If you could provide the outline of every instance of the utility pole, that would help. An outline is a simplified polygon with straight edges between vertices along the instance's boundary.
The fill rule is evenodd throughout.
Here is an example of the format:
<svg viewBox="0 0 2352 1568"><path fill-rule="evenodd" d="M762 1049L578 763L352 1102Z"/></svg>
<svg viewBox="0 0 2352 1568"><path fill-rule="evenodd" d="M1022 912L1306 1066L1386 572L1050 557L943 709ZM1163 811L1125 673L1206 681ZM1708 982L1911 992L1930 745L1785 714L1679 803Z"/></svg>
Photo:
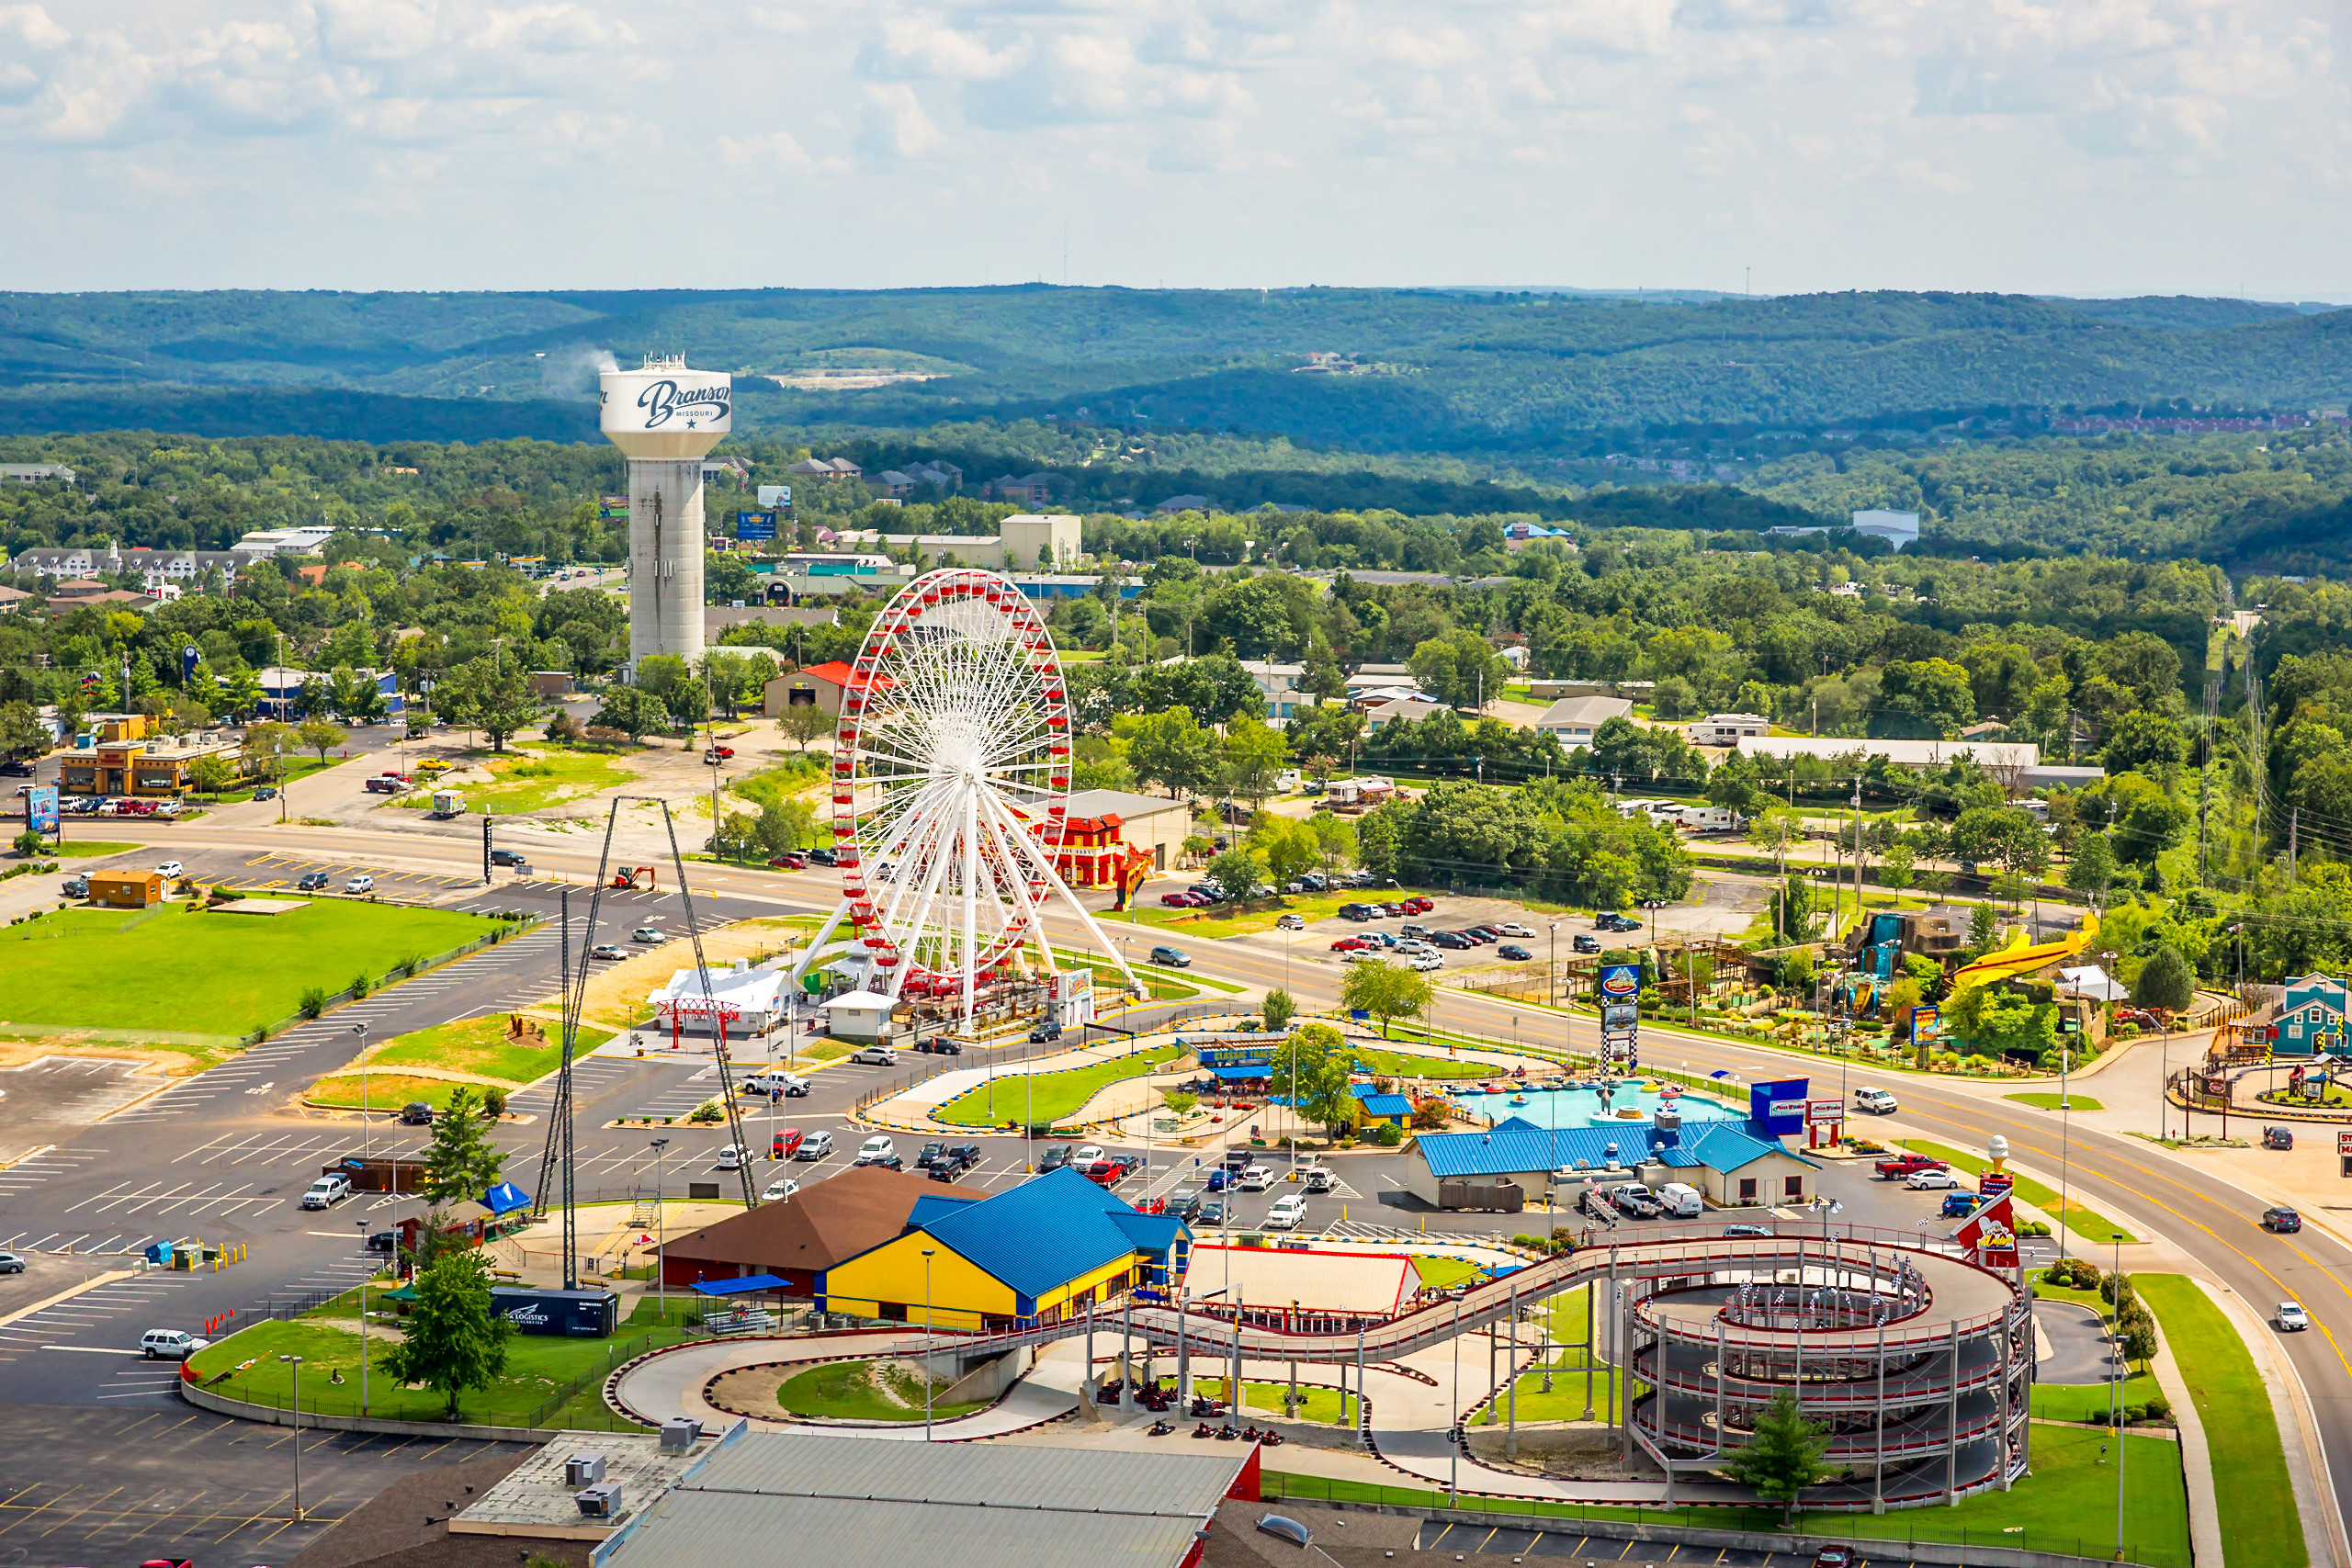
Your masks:
<svg viewBox="0 0 2352 1568"><path fill-rule="evenodd" d="M2291 886L2297 879L2299 858L2299 828L2300 807L2298 804L2290 808L2290 821L2289 871L2289 882Z"/></svg>

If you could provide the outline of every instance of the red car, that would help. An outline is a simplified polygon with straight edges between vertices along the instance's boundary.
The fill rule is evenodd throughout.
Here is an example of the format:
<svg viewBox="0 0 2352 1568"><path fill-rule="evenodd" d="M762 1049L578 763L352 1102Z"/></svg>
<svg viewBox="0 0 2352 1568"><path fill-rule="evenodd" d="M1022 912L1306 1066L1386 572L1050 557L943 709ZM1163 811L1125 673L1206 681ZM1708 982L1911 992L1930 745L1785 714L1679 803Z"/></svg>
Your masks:
<svg viewBox="0 0 2352 1568"><path fill-rule="evenodd" d="M1348 952L1363 950L1376 945L1361 937L1348 936L1333 942L1329 950L1335 952Z"/></svg>
<svg viewBox="0 0 2352 1568"><path fill-rule="evenodd" d="M767 863L773 868L798 871L806 869L808 863L805 857L797 853L789 853L781 856L772 857Z"/></svg>
<svg viewBox="0 0 2352 1568"><path fill-rule="evenodd" d="M1107 1189L1125 1179L1131 1172L1125 1160L1111 1157L1106 1157L1091 1162L1083 1174L1091 1180Z"/></svg>
<svg viewBox="0 0 2352 1568"><path fill-rule="evenodd" d="M1947 1169L1947 1162L1917 1154L1907 1154L1876 1162L1873 1168L1878 1179L1902 1179L1922 1171Z"/></svg>
<svg viewBox="0 0 2352 1568"><path fill-rule="evenodd" d="M1434 905L1432 900L1425 897L1415 896L1404 899L1399 907L1408 916L1433 912Z"/></svg>
<svg viewBox="0 0 2352 1568"><path fill-rule="evenodd" d="M1187 907L1190 896L1187 892L1180 890L1165 893L1159 896L1159 902L1164 906L1171 908L1181 908Z"/></svg>

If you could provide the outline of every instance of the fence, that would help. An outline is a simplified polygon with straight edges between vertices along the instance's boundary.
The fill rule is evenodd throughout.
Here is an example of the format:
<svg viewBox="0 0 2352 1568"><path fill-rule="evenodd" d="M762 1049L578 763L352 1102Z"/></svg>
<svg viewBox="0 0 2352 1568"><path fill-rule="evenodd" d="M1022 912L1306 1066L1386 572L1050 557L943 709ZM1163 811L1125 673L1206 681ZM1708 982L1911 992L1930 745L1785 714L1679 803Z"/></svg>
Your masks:
<svg viewBox="0 0 2352 1568"><path fill-rule="evenodd" d="M1883 1514L1803 1515L1794 1532L1784 1530L1778 1510L1731 1506L1668 1510L1610 1505L1545 1504L1517 1498L1463 1494L1450 1502L1443 1491L1370 1484L1268 1470L1260 1478L1263 1498L1374 1506L1437 1517L1476 1514L1481 1525L1564 1533L1572 1525L1615 1538L1799 1552L1833 1541L1875 1548L1954 1547L1970 1553L1966 1562L2124 1562L2150 1568L2191 1568L2188 1553L2130 1542L2119 1556L2112 1535L2088 1537L2038 1529L1938 1528L1936 1509L1902 1510ZM1772 1541L1731 1540L1733 1533L1782 1538Z"/></svg>
<svg viewBox="0 0 2352 1568"><path fill-rule="evenodd" d="M526 916L510 910L497 918L499 923L482 936L437 955L421 960L401 979L413 978L521 934L544 922L544 917ZM302 1010L266 1025L239 1041L240 1045L253 1045L318 1016ZM357 998L349 987L323 998L320 1012ZM370 990L395 982L389 974Z"/></svg>

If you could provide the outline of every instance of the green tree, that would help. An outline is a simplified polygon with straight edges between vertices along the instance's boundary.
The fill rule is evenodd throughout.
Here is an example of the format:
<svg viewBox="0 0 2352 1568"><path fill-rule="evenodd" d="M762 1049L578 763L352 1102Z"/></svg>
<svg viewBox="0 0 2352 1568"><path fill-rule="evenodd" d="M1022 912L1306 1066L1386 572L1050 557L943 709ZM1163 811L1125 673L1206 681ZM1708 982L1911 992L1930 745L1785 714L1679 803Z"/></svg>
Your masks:
<svg viewBox="0 0 2352 1568"><path fill-rule="evenodd" d="M1296 1106L1303 1116L1326 1126L1335 1136L1352 1124L1357 1100L1349 1091L1352 1057L1343 1035L1326 1023L1301 1024L1272 1054L1272 1092Z"/></svg>
<svg viewBox="0 0 2352 1568"><path fill-rule="evenodd" d="M1268 991L1261 1009L1262 1018L1265 1028L1269 1032L1280 1032L1285 1030L1297 1012L1296 1002L1285 989L1274 988Z"/></svg>
<svg viewBox="0 0 2352 1568"><path fill-rule="evenodd" d="M334 669L330 675L330 701L334 712L349 723L372 724L381 719L388 705L377 681L370 676L363 676L347 664Z"/></svg>
<svg viewBox="0 0 2352 1568"><path fill-rule="evenodd" d="M1328 639L1319 630L1315 633L1305 660L1298 688L1326 702L1336 702L1346 697L1346 679Z"/></svg>
<svg viewBox="0 0 2352 1568"><path fill-rule="evenodd" d="M1349 964L1342 984L1340 998L1343 1006L1378 1019L1385 1038L1394 1019L1419 1014L1433 999L1434 988L1422 974L1383 961Z"/></svg>
<svg viewBox="0 0 2352 1568"><path fill-rule="evenodd" d="M1761 808L1770 804L1772 798L1763 786L1756 762L1746 755L1734 750L1708 774L1703 796L1713 804L1726 807L1742 818L1754 818Z"/></svg>
<svg viewBox="0 0 2352 1568"><path fill-rule="evenodd" d="M835 730L835 717L815 703L786 706L776 721L780 731L794 741L798 749L804 751L814 739Z"/></svg>
<svg viewBox="0 0 2352 1568"><path fill-rule="evenodd" d="M1244 902L1256 897L1267 888L1265 867L1249 849L1237 846L1216 855L1206 869L1206 874L1228 899Z"/></svg>
<svg viewBox="0 0 2352 1568"><path fill-rule="evenodd" d="M1465 627L1459 627L1415 645L1408 661L1418 685L1438 700L1458 708L1482 708L1482 704L1498 699L1511 673L1510 668L1481 635Z"/></svg>
<svg viewBox="0 0 2352 1568"><path fill-rule="evenodd" d="M1168 787L1173 797L1204 789L1213 779L1218 758L1218 736L1202 727L1190 709L1175 708L1133 719L1128 761L1138 780Z"/></svg>
<svg viewBox="0 0 2352 1568"><path fill-rule="evenodd" d="M1275 780L1288 755L1283 736L1257 718L1243 716L1229 720L1218 747L1217 781L1227 795L1259 805L1274 791Z"/></svg>
<svg viewBox="0 0 2352 1568"><path fill-rule="evenodd" d="M198 793L216 797L236 783L236 768L223 754L207 751L195 757L188 765L191 786Z"/></svg>
<svg viewBox="0 0 2352 1568"><path fill-rule="evenodd" d="M2120 716L2109 727L2100 756L2109 772L2118 773L2130 770L2159 772L2179 765L2188 756L2190 743L2188 735L2177 721L2164 714L2135 710Z"/></svg>
<svg viewBox="0 0 2352 1568"><path fill-rule="evenodd" d="M435 1211L459 1201L477 1201L500 1180L505 1154L493 1144L481 1114L481 1097L472 1086L461 1085L451 1092L446 1111L435 1120L433 1135L424 1152L425 1171L423 1195Z"/></svg>
<svg viewBox="0 0 2352 1568"><path fill-rule="evenodd" d="M1830 1473L1823 1460L1828 1444L1824 1428L1804 1418L1792 1394L1784 1390L1758 1416L1747 1443L1730 1453L1721 1467L1722 1474L1754 1492L1759 1498L1782 1506L1784 1525L1792 1517L1802 1491L1826 1479Z"/></svg>
<svg viewBox="0 0 2352 1568"><path fill-rule="evenodd" d="M1980 956L1995 950L1999 941L1999 920L1996 909L1990 903L1977 903L1971 906L1969 948L1973 954Z"/></svg>
<svg viewBox="0 0 2352 1568"><path fill-rule="evenodd" d="M2103 897L2117 871L2116 859L2109 836L2102 832L2090 832L2080 837L2066 869L2065 885L2071 889L2086 894L2096 899Z"/></svg>
<svg viewBox="0 0 2352 1568"><path fill-rule="evenodd" d="M240 665L227 675L220 678L220 702L222 711L231 715L250 716L258 709L266 696L257 675L251 668Z"/></svg>
<svg viewBox="0 0 2352 1568"><path fill-rule="evenodd" d="M657 730L666 730L670 724L668 710L659 696L639 687L615 685L606 690L603 704L590 720L591 726L622 731L633 741ZM820 720L829 725L831 720L814 706L787 710L788 715L805 712L817 713Z"/></svg>
<svg viewBox="0 0 2352 1568"><path fill-rule="evenodd" d="M1321 780L1352 758L1363 739L1365 718L1363 712L1327 703L1294 710L1283 736L1293 756L1312 774Z"/></svg>
<svg viewBox="0 0 2352 1568"><path fill-rule="evenodd" d="M1302 818L1274 816L1261 812L1250 836L1250 847L1263 859L1269 874L1277 886L1286 886L1315 868L1323 859L1323 849L1313 827Z"/></svg>
<svg viewBox="0 0 2352 1568"><path fill-rule="evenodd" d="M345 731L339 726L326 719L312 718L305 720L293 729L292 737L302 749L312 750L322 764L328 750L343 744L345 739Z"/></svg>
<svg viewBox="0 0 2352 1568"><path fill-rule="evenodd" d="M2012 1055L2034 1061L2057 1043L2055 1004L2037 1001L2003 985L1990 984L1969 988L1954 1010L1954 1029L1979 1054ZM1973 1009L1965 1003L1970 996L1975 998Z"/></svg>
<svg viewBox="0 0 2352 1568"><path fill-rule="evenodd" d="M12 701L0 705L0 754L14 759L36 756L47 750L50 743L48 731L39 721L38 713L30 702Z"/></svg>
<svg viewBox="0 0 2352 1568"><path fill-rule="evenodd" d="M504 1372L513 1325L493 1310L488 1256L478 1249L453 1249L441 1252L420 1270L414 1281L415 1301L406 1320L404 1337L385 1353L384 1367L397 1382L421 1383L447 1393L446 1416L455 1420L461 1393L489 1387Z"/></svg>
<svg viewBox="0 0 2352 1568"><path fill-rule="evenodd" d="M1968 671L1942 658L1912 661L1893 660L1881 671L1879 694L1870 713L1869 730L1873 738L1947 739L1974 719L1975 710Z"/></svg>
<svg viewBox="0 0 2352 1568"><path fill-rule="evenodd" d="M815 809L808 800L795 796L765 800L755 829L758 846L769 858L798 851L814 841L818 829Z"/></svg>
<svg viewBox="0 0 2352 1568"><path fill-rule="evenodd" d="M2159 946L2143 964L2132 989L2132 1000L2139 1006L2177 1013L2188 1010L2195 998L2195 974L2188 961L2174 946Z"/></svg>
<svg viewBox="0 0 2352 1568"><path fill-rule="evenodd" d="M518 664L508 666L495 657L481 657L459 665L446 673L435 693L452 721L483 732L491 739L493 750L503 751L506 740L543 711L542 701L531 689L526 672Z"/></svg>
<svg viewBox="0 0 2352 1568"><path fill-rule="evenodd" d="M1357 852L1357 835L1353 824L1333 812L1317 812L1308 818L1310 829L1314 834L1327 872L1333 871L1354 861Z"/></svg>

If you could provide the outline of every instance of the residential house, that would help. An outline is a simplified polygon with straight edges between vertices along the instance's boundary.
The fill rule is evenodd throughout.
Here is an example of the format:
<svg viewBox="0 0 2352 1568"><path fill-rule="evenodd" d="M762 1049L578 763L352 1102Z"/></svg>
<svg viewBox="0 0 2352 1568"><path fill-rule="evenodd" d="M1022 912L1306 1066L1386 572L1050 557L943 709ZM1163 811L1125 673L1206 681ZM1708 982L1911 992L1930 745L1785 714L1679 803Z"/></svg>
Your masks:
<svg viewBox="0 0 2352 1568"><path fill-rule="evenodd" d="M989 497L1001 502L1009 502L1030 506L1048 503L1064 482L1059 475L1046 471L1035 471L1024 476L1001 476L984 485L984 491Z"/></svg>
<svg viewBox="0 0 2352 1568"><path fill-rule="evenodd" d="M1552 704L1532 727L1540 734L1553 735L1565 748L1590 744L1599 727L1614 718L1630 718L1634 705L1629 699L1611 696L1582 695L1564 698Z"/></svg>
<svg viewBox="0 0 2352 1568"><path fill-rule="evenodd" d="M1153 509L1159 514L1172 514L1189 511L1208 513L1214 510L1214 502L1207 496L1196 494L1181 494L1165 499Z"/></svg>
<svg viewBox="0 0 2352 1568"><path fill-rule="evenodd" d="M786 471L795 477L822 481L839 479L861 477L863 471L859 466L844 458L820 458L811 457L791 466Z"/></svg>
<svg viewBox="0 0 2352 1568"><path fill-rule="evenodd" d="M0 464L0 481L29 484L53 480L68 484L74 484L77 478L76 470L63 465L52 464Z"/></svg>
<svg viewBox="0 0 2352 1568"><path fill-rule="evenodd" d="M1374 703L1364 709L1367 730L1376 730L1389 723L1398 721L1416 722L1438 713L1452 711L1447 705L1413 696L1394 698Z"/></svg>
<svg viewBox="0 0 2352 1568"><path fill-rule="evenodd" d="M1288 719L1297 708L1315 705L1316 699L1313 694L1298 689L1298 683L1305 674L1305 664L1259 660L1243 660L1241 665L1250 675L1266 701L1269 716L1280 719Z"/></svg>

